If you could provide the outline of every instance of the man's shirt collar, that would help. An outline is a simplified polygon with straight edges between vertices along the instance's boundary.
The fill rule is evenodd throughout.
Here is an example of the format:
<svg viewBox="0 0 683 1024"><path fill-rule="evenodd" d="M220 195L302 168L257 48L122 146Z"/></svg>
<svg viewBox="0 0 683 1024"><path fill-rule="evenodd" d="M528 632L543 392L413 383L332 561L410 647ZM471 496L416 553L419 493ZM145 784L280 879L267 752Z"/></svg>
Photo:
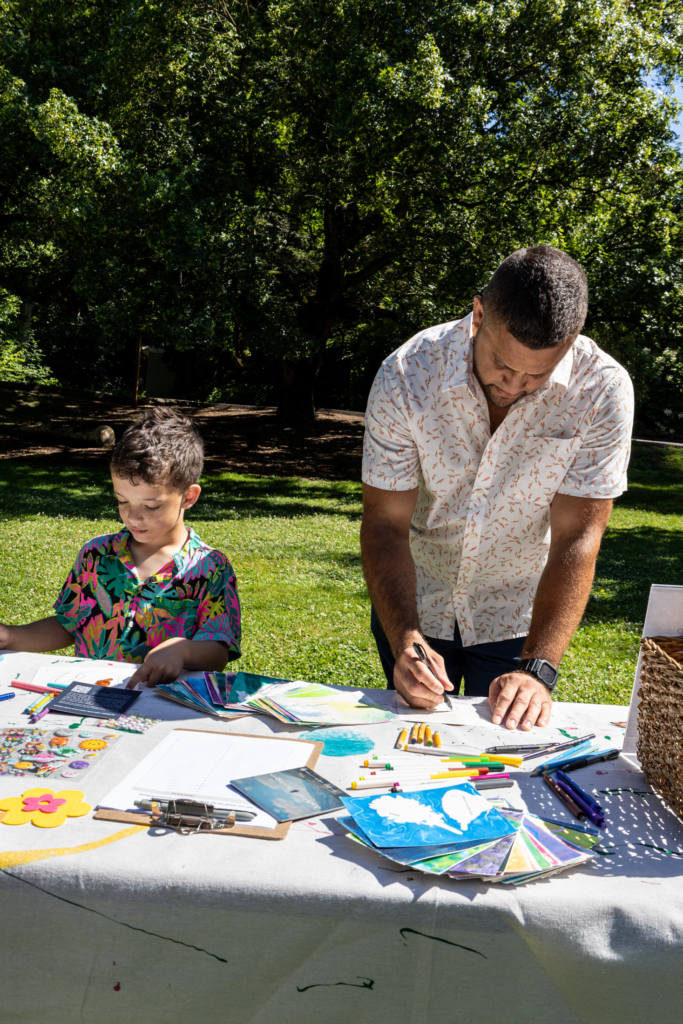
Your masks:
<svg viewBox="0 0 683 1024"><path fill-rule="evenodd" d="M472 314L470 313L452 328L445 369L442 390L454 390L460 387L466 387L474 395L476 390L473 360L473 341ZM547 381L535 392L531 394L530 398L552 386L567 388L570 382L574 359L574 344L556 366Z"/></svg>

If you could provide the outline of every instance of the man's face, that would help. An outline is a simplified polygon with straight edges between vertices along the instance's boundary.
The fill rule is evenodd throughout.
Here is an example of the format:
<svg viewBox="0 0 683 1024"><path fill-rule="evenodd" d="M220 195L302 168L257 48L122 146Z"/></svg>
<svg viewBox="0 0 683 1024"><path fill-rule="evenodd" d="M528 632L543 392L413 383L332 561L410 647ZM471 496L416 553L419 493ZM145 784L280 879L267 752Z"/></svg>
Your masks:
<svg viewBox="0 0 683 1024"><path fill-rule="evenodd" d="M547 381L555 368L571 347L576 338L571 337L561 345L547 349L533 350L518 341L507 331L504 325L484 319L482 301L475 296L473 313L474 349L474 367L476 376L490 403L501 408L507 408L526 395L532 393Z"/></svg>

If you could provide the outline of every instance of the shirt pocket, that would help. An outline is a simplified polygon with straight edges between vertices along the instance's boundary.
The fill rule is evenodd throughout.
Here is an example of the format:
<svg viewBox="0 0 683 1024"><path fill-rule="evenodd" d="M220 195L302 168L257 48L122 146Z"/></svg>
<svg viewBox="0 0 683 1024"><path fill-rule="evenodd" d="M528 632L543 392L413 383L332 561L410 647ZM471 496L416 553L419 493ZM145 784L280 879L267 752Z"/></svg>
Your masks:
<svg viewBox="0 0 683 1024"><path fill-rule="evenodd" d="M561 485L581 443L581 437L562 439L551 437L534 437L525 440L517 470L507 488L509 497L517 501L532 504L538 507L548 507Z"/></svg>

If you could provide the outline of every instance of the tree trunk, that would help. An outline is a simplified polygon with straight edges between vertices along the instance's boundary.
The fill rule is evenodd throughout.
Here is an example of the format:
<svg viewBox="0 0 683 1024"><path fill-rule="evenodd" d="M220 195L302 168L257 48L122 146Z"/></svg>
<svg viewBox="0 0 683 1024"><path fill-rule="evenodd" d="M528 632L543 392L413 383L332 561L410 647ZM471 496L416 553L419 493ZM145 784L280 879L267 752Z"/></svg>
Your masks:
<svg viewBox="0 0 683 1024"><path fill-rule="evenodd" d="M32 300L21 301L19 316L19 344L23 349L30 341L31 337L32 319L34 304Z"/></svg>
<svg viewBox="0 0 683 1024"><path fill-rule="evenodd" d="M275 363L276 383L277 417L281 422L296 425L300 425L313 421L315 417L313 390L318 371L318 363L311 360L289 360L281 357Z"/></svg>

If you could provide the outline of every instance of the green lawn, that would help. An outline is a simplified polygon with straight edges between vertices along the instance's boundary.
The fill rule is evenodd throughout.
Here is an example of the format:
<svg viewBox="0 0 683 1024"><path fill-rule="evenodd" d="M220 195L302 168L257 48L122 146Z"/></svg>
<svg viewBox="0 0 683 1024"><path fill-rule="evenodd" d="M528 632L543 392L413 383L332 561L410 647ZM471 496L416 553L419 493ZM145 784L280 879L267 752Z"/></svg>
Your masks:
<svg viewBox="0 0 683 1024"><path fill-rule="evenodd" d="M243 608L243 669L330 682L382 687L384 681L369 630L369 606L360 567L358 540L361 507L359 485L220 474L207 477L193 525L205 540L228 553L237 573ZM632 459L629 492L618 502L603 544L594 588L584 621L563 662L558 697L589 702L623 703L629 699L639 639L650 583L682 583L681 558L683 547L683 462L677 450L654 450L640 446ZM0 621L22 622L51 613L51 605L78 549L89 537L118 529L106 469L65 469L37 462L9 461L0 462Z"/></svg>

